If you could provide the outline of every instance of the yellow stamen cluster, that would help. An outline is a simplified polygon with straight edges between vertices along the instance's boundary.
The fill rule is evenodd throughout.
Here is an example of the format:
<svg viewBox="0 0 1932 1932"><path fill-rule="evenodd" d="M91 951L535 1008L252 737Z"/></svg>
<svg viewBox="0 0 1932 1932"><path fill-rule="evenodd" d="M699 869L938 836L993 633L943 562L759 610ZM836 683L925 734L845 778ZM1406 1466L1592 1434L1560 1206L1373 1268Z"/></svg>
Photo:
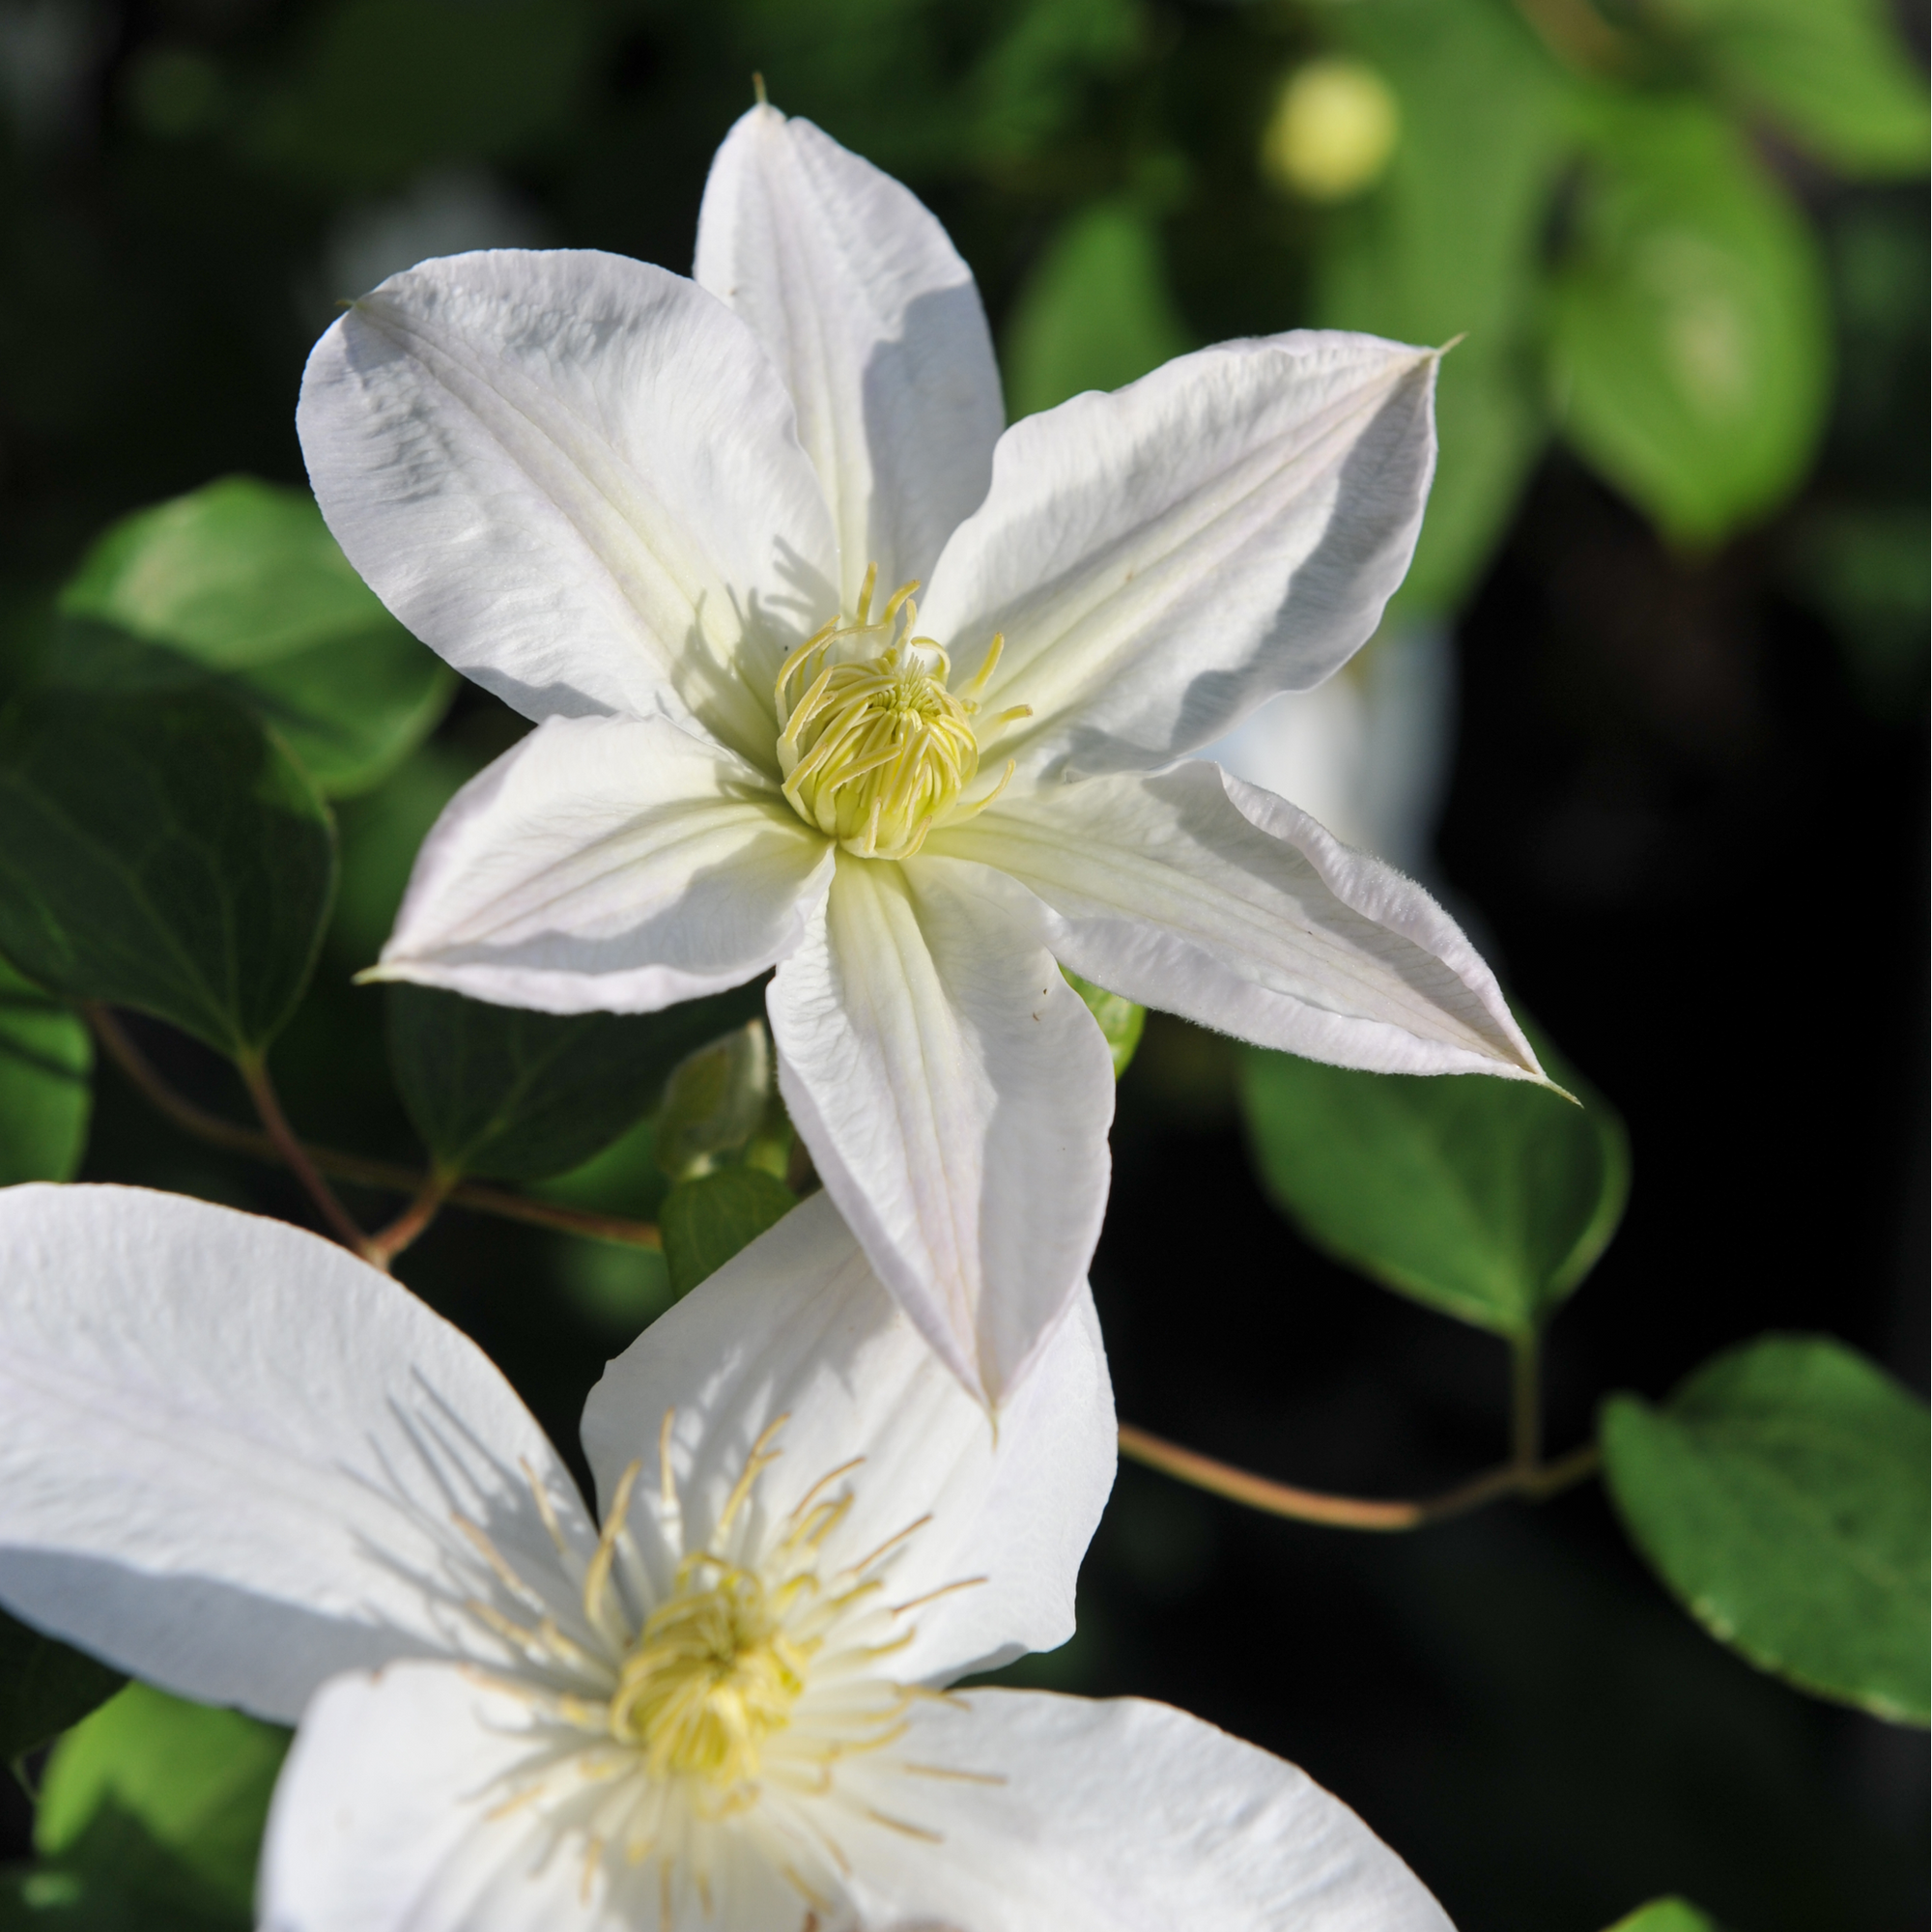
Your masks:
<svg viewBox="0 0 1932 1932"><path fill-rule="evenodd" d="M785 723L777 743L785 795L805 820L862 858L902 859L914 856L934 825L971 815L992 801L1012 774L1012 762L993 789L968 806L960 801L979 771L979 746L972 721L978 709L977 695L992 675L1003 644L998 636L963 696L949 691L950 660L934 640L916 636L915 582L897 589L875 623L869 615L877 566L868 571L853 623L834 619L786 658L776 684L777 710ZM1028 714L1024 706L995 722ZM794 701L793 685L802 678L804 689ZM884 645L867 655L867 643Z"/></svg>

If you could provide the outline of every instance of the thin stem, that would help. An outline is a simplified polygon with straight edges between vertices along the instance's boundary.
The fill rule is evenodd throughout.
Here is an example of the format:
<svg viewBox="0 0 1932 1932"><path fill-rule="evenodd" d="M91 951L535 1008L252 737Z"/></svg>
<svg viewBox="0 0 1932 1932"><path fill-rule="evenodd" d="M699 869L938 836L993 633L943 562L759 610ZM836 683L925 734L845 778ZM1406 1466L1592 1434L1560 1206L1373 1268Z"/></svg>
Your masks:
<svg viewBox="0 0 1932 1932"><path fill-rule="evenodd" d="M284 1151L268 1134L222 1118L177 1093L151 1064L108 1008L88 1002L82 1009L104 1051L151 1104L183 1130L228 1151L270 1164L284 1164ZM657 1249L663 1244L654 1223L538 1200L479 1183L462 1180L447 1191L447 1205L611 1243ZM409 1166L309 1144L303 1150L316 1168L339 1180L416 1198L430 1178Z"/></svg>
<svg viewBox="0 0 1932 1932"><path fill-rule="evenodd" d="M264 1059L258 1051L236 1056L235 1063L271 1142L309 1195L331 1233L355 1253L365 1254L369 1237L339 1201L305 1148L296 1135L281 1107Z"/></svg>
<svg viewBox="0 0 1932 1932"><path fill-rule="evenodd" d="M1513 1465L1529 1476L1540 1467L1542 1452L1541 1375L1540 1336L1536 1331L1511 1338L1511 1458Z"/></svg>
<svg viewBox="0 0 1932 1932"><path fill-rule="evenodd" d="M408 1207L387 1225L365 1240L362 1251L366 1261L387 1271L396 1256L415 1241L433 1222L455 1184L456 1176L433 1167Z"/></svg>
<svg viewBox="0 0 1932 1932"><path fill-rule="evenodd" d="M1431 1498L1394 1501L1350 1497L1302 1489L1264 1478L1171 1442L1124 1423L1118 1429L1122 1454L1183 1482L1274 1516L1328 1526L1373 1532L1406 1531L1457 1516L1515 1492L1540 1501L1584 1478L1596 1468L1598 1452L1592 1444L1546 1467L1524 1468L1512 1461Z"/></svg>

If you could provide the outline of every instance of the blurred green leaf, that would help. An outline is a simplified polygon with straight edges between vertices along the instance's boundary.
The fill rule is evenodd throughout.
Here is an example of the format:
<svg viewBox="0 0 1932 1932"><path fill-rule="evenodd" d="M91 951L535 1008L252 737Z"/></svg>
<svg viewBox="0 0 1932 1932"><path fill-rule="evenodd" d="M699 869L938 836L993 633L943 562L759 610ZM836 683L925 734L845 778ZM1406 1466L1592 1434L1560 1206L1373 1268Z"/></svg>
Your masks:
<svg viewBox="0 0 1932 1932"><path fill-rule="evenodd" d="M1925 74L1899 36L1893 11L1881 0L1649 0L1648 19L1675 33L1705 58L1727 89L1779 123L1793 137L1843 173L1855 176L1918 178L1926 173L1928 141L1932 141Z"/></svg>
<svg viewBox="0 0 1932 1932"><path fill-rule="evenodd" d="M1618 1921L1607 1932L1719 1932L1718 1922L1681 1897L1670 1896L1653 1900Z"/></svg>
<svg viewBox="0 0 1932 1932"><path fill-rule="evenodd" d="M61 595L63 612L112 626L165 652L183 682L211 674L283 734L326 795L345 795L375 785L436 725L455 688L454 673L394 620L349 565L308 495L237 475L121 520L93 546ZM163 676L153 665L111 664L97 650L89 669L95 681Z"/></svg>
<svg viewBox="0 0 1932 1932"><path fill-rule="evenodd" d="M659 1218L672 1293L682 1297L788 1212L797 1200L784 1183L759 1168L736 1165L678 1182L667 1195Z"/></svg>
<svg viewBox="0 0 1932 1932"><path fill-rule="evenodd" d="M1546 1068L1583 1099L1582 1106L1529 1083L1477 1075L1424 1077L1359 1072L1259 1049L1242 1052L1241 1093L1250 1145L1265 1190L1313 1242L1389 1288L1455 1318L1511 1338L1530 1335L1588 1273L1620 1222L1629 1188L1629 1147L1618 1116L1538 1040Z"/></svg>
<svg viewBox="0 0 1932 1932"><path fill-rule="evenodd" d="M762 1009L762 984L754 983L652 1013L556 1015L478 1002L440 989L395 983L388 988L387 1024L391 1065L405 1109L440 1166L455 1173L519 1179L557 1175L578 1167L655 1110L669 1072L688 1052Z"/></svg>
<svg viewBox="0 0 1932 1932"><path fill-rule="evenodd" d="M1142 1006L1101 988L1062 966L1063 976L1081 997L1099 1025L1108 1045L1117 1081L1123 1075L1137 1051L1146 1024L1147 1009Z"/></svg>
<svg viewBox="0 0 1932 1932"><path fill-rule="evenodd" d="M10 1764L80 1720L121 1688L128 1680L121 1672L0 1612L0 1764Z"/></svg>
<svg viewBox="0 0 1932 1932"><path fill-rule="evenodd" d="M1109 202L1073 215L1049 242L1017 298L1007 327L1002 358L1009 414L1018 418L1055 406L1083 391L1118 389L1194 346L1169 294L1157 229L1149 217L1128 204Z"/></svg>
<svg viewBox="0 0 1932 1932"><path fill-rule="evenodd" d="M1563 157L1573 140L1572 83L1512 10L1478 0L1383 0L1383 5L1331 10L1323 25L1389 82L1401 106L1401 134L1386 174L1373 192L1330 216L1317 235L1316 313L1322 326L1362 329L1423 345L1465 338L1443 361L1438 381L1439 466L1415 560L1401 594L1405 607L1433 612L1452 609L1466 595L1503 531L1548 430L1529 343L1540 286L1539 252Z"/></svg>
<svg viewBox="0 0 1932 1932"><path fill-rule="evenodd" d="M27 1180L66 1180L77 1171L85 1148L91 1106L92 1039L85 1023L0 959L0 1187Z"/></svg>
<svg viewBox="0 0 1932 1932"><path fill-rule="evenodd" d="M707 1172L717 1156L742 1148L760 1124L769 1105L774 1085L771 1049L762 1020L754 1018L687 1056L670 1074L655 1124L655 1156L666 1174L677 1180Z"/></svg>
<svg viewBox="0 0 1932 1932"><path fill-rule="evenodd" d="M35 1843L43 1859L107 1882L115 1893L200 1910L213 1924L251 1924L255 1867L272 1788L290 1741L290 1732L232 1711L190 1703L133 1683L65 1735L49 1757L36 1818Z"/></svg>
<svg viewBox="0 0 1932 1932"><path fill-rule="evenodd" d="M1823 266L1809 226L1729 122L1691 99L1640 101L1628 97L1604 107L1577 210L1572 247L1556 275L1551 296L1551 353L1565 437L1605 478L1629 495L1673 540L1708 545L1772 509L1803 479L1823 429L1830 389L1831 353Z"/></svg>
<svg viewBox="0 0 1932 1932"><path fill-rule="evenodd" d="M669 1181L656 1159L656 1121L646 1117L582 1164L556 1175L531 1180L530 1191L545 1198L601 1212L655 1221Z"/></svg>
<svg viewBox="0 0 1932 1932"><path fill-rule="evenodd" d="M1757 1666L1816 1694L1847 1702L1892 1720L1924 1723L1932 1714L1928 1681L1932 1559L1928 1557L1928 1459L1932 1438L1925 1406L1874 1364L1830 1338L1773 1335L1726 1352L1695 1372L1659 1407L1628 1393L1607 1398L1601 1416L1605 1483L1632 1538L1670 1589L1706 1630Z"/></svg>
<svg viewBox="0 0 1932 1932"><path fill-rule="evenodd" d="M65 999L104 1001L154 1013L232 1055L259 1050L287 1019L308 980L332 897L335 862L328 810L290 755L239 706L211 693L111 698L44 692L0 710L0 947L30 978Z"/></svg>
<svg viewBox="0 0 1932 1932"><path fill-rule="evenodd" d="M287 80L261 102L241 136L249 156L317 185L369 189L394 184L429 162L457 156L514 155L562 123L593 51L586 5L570 0L339 0L310 14L305 45L285 70ZM328 293L349 299L364 291L345 288Z"/></svg>

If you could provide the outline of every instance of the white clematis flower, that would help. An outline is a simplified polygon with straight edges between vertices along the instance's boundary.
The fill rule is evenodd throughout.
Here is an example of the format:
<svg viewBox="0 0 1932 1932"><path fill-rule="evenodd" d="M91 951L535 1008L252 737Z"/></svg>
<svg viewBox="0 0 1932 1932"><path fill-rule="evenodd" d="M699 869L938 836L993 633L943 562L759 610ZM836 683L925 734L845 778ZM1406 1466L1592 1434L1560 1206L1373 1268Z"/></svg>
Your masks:
<svg viewBox="0 0 1932 1932"><path fill-rule="evenodd" d="M298 426L318 500L351 560L406 625L541 726L458 796L427 841L378 973L544 1010L647 1010L778 968L768 998L783 1094L823 1178L887 1285L965 1385L995 1405L1016 1387L1076 1293L1104 1208L1112 1086L1104 1041L1053 961L1125 996L1262 1043L1365 1068L1541 1077L1534 1055L1467 939L1420 889L1279 800L1206 766L1175 766L1273 693L1319 684L1366 639L1408 563L1433 467L1435 353L1352 334L1295 332L1190 354L1114 395L1087 394L1006 431L987 326L970 274L932 216L902 187L810 127L761 105L738 122L717 157L702 205L695 280L599 252L484 253L421 264L353 305L319 343L306 369Z"/></svg>
<svg viewBox="0 0 1932 1932"><path fill-rule="evenodd" d="M259 1888L270 1932L818 1932L923 1925L966 1932L1443 1932L1447 1921L1420 1885L1352 1814L1292 1767L1164 1706L940 1689L965 1670L1068 1635L1075 1573L1114 1475L1114 1411L1091 1300L1083 1292L995 1431L878 1284L828 1198L811 1199L661 1320L609 1368L586 1405L582 1438L603 1505L601 1531L541 1430L480 1350L385 1276L302 1231L173 1196L124 1188L25 1186L0 1192L0 1603L167 1689L301 1724L272 1805Z"/></svg>

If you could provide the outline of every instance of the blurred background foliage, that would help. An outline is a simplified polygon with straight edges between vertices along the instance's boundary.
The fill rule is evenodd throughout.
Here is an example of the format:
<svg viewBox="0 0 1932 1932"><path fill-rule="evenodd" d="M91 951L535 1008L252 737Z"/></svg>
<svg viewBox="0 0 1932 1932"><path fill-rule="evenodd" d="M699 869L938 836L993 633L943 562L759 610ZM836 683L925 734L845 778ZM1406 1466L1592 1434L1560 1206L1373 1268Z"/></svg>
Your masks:
<svg viewBox="0 0 1932 1932"><path fill-rule="evenodd" d="M1605 1390L1633 1444L1693 1428L1692 1410L1648 1406L1719 1350L1770 1327L1830 1332L1922 1392L1925 1379L1926 88L1923 16L1872 0L0 0L0 690L53 707L116 691L144 732L236 702L295 751L305 825L332 819L342 870L313 982L274 1047L283 1098L305 1135L390 1161L450 1160L575 1210L660 1220L664 1251L446 1213L399 1270L503 1362L561 1445L603 1358L790 1201L796 1156L743 1002L647 1035L542 1026L471 1037L458 1001L351 985L382 945L419 839L452 792L524 727L416 648L344 569L306 499L291 418L302 356L341 301L421 257L486 245L600 246L686 269L708 157L762 72L772 97L906 181L938 212L981 282L1016 415L1227 336L1321 325L1444 342L1440 468L1416 565L1382 634L1342 679L1228 744L1228 760L1430 879L1631 1129L1632 1213L1550 1339L1550 1440L1580 1441ZM1654 1896L1639 1924L1759 1931L1922 1925L1927 1766L1918 1735L1800 1697L1711 1642L1650 1583L1597 1488L1390 1540L1263 1520L1127 1464L1083 1581L1080 1635L1030 1681L1168 1697L1304 1763L1412 1860L1467 1932L1592 1932ZM1374 1247L1375 1200L1323 1219L1284 1163L1300 1074L1154 1014L1121 1087L1116 1195L1094 1271L1124 1416L1257 1469L1367 1494L1428 1493L1495 1458L1506 1372L1488 1328L1549 1319L1616 1221L1478 1282L1429 1283ZM280 1735L131 1690L30 1763L45 1802L5 1797L14 1873L0 1924L245 1924L247 1858ZM312 1218L285 1176L175 1132L112 1070L73 1016L0 964L0 1180L73 1170ZM245 1119L233 1069L182 1033L133 1020L135 1038L198 1103ZM1617 1198L1629 1176L1612 1127L1581 1137ZM206 558L271 559L267 605ZM567 1106L504 1112L496 1097L549 1080ZM348 1189L371 1223L395 1201Z"/></svg>

